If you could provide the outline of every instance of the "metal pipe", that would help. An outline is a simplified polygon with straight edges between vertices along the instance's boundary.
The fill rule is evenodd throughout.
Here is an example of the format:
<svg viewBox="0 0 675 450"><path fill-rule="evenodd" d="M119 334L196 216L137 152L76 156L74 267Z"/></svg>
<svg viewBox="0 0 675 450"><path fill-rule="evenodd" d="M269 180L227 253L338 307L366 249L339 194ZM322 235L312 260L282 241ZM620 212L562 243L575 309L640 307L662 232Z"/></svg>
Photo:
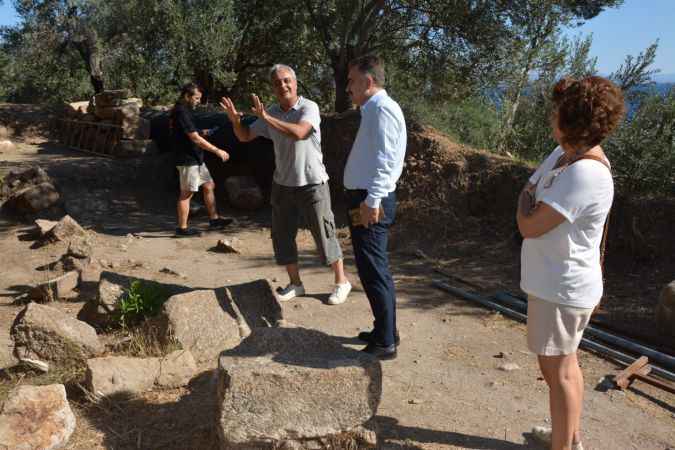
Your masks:
<svg viewBox="0 0 675 450"><path fill-rule="evenodd" d="M596 338L641 356L646 356L653 362L657 362L669 371L675 371L675 357L666 354L607 332L600 330L590 325L585 329L585 334ZM517 308L522 308L527 309L526 302L505 292L500 292L493 297L499 301Z"/></svg>
<svg viewBox="0 0 675 450"><path fill-rule="evenodd" d="M475 294L470 293L449 285L440 281L432 281L433 286L457 296L480 304L488 308L498 311L507 316L521 321L526 322L527 316L504 306L481 297ZM634 362L635 358L583 337L579 346L592 350L622 362L628 365ZM652 373L670 381L675 381L675 373L669 371L652 365Z"/></svg>

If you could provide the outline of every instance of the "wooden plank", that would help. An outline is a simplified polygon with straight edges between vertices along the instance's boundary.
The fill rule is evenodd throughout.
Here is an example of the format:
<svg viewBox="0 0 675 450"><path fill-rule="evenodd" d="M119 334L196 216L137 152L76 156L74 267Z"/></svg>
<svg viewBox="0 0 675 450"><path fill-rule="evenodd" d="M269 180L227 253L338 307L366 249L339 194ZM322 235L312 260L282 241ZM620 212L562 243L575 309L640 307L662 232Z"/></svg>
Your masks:
<svg viewBox="0 0 675 450"><path fill-rule="evenodd" d="M616 385L621 389L626 389L630 384L630 378L634 375L649 362L647 356L641 356L625 369L616 376L614 380Z"/></svg>

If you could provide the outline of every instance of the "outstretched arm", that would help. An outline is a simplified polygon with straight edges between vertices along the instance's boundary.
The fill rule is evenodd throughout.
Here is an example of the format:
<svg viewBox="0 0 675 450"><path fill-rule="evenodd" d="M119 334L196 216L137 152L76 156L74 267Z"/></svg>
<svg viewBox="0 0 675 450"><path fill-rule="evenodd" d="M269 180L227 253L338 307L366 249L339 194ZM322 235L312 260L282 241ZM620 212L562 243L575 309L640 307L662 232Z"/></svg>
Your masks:
<svg viewBox="0 0 675 450"><path fill-rule="evenodd" d="M237 110L232 100L228 97L222 97L220 104L227 114L233 126L233 130L238 140L242 142L247 142L253 140L255 137L248 126L241 123L241 114Z"/></svg>
<svg viewBox="0 0 675 450"><path fill-rule="evenodd" d="M264 120L269 126L296 140L303 140L310 136L313 131L313 127L308 121L301 121L298 123L291 123L280 120L273 117L268 114L258 96L252 93L253 106L251 110L260 120Z"/></svg>

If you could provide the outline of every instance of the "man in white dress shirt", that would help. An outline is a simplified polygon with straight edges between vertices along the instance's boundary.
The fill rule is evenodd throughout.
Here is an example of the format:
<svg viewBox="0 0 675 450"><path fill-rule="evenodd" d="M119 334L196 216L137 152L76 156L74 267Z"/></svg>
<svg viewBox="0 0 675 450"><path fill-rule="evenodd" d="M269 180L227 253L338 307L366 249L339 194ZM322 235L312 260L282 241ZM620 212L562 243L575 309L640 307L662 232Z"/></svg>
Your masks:
<svg viewBox="0 0 675 450"><path fill-rule="evenodd" d="M350 216L350 229L357 269L374 315L374 327L372 331L359 333L359 338L368 344L363 350L381 359L395 359L399 340L396 324L396 301L394 284L389 269L387 249L388 229L394 222L396 209L395 188L403 168L407 139L405 120L400 107L384 90L385 79L383 62L377 56L367 55L351 61L347 91L352 100L361 109L361 122L345 168L344 179Z"/></svg>

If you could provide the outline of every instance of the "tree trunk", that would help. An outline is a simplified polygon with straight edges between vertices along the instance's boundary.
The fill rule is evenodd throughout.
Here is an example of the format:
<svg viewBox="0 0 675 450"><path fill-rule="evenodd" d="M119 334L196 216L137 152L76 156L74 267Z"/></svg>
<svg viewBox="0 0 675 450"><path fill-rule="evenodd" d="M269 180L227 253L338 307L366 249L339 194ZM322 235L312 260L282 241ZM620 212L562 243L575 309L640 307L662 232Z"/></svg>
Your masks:
<svg viewBox="0 0 675 450"><path fill-rule="evenodd" d="M85 65L90 76L90 80L95 94L103 92L104 88L104 83L103 72L101 66L101 59L98 47L98 37L96 31L88 27L86 28L82 27L75 36L72 42L84 61Z"/></svg>
<svg viewBox="0 0 675 450"><path fill-rule="evenodd" d="M346 91L348 82L349 62L356 56L353 48L347 47L340 50L339 54L331 56L331 65L333 69L335 86L335 112L340 113L352 108L353 105L348 93Z"/></svg>

